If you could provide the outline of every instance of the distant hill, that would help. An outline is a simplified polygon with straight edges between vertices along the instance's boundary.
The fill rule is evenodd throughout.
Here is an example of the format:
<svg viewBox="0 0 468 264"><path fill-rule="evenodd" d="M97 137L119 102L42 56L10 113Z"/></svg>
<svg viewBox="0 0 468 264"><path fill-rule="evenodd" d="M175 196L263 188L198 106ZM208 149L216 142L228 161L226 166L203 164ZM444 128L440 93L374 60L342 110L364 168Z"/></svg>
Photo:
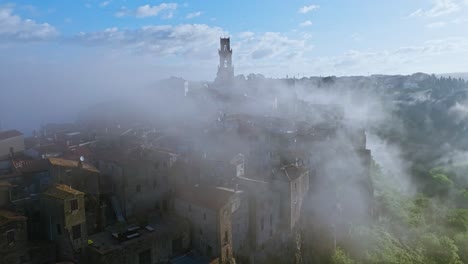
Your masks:
<svg viewBox="0 0 468 264"><path fill-rule="evenodd" d="M452 163L451 154L458 152L468 152L468 82L460 78L461 74L447 76L439 76L422 73L416 73L411 75L379 75L346 77L304 78L299 81L305 86L314 86L328 90L336 90L338 94L348 92L365 94L369 92L381 98L382 103L387 105L393 119L371 128L383 138L401 146L407 159L427 164L440 162L444 160ZM310 94L314 94L313 89Z"/></svg>
<svg viewBox="0 0 468 264"><path fill-rule="evenodd" d="M453 73L439 74L436 76L445 77L449 77L449 76L453 78L460 78L464 79L468 81L468 72L464 73Z"/></svg>

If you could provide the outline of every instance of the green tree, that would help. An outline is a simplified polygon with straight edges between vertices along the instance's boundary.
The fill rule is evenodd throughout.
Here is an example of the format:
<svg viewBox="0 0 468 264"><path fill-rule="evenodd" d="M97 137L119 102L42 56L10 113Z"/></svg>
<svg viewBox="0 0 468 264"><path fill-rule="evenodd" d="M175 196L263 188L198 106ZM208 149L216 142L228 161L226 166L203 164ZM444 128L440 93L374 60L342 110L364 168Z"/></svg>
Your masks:
<svg viewBox="0 0 468 264"><path fill-rule="evenodd" d="M332 256L331 264L356 264L357 262L349 257L349 256L343 249L339 248L337 248Z"/></svg>
<svg viewBox="0 0 468 264"><path fill-rule="evenodd" d="M450 213L448 217L447 222L448 222L448 226L454 229L455 231L463 233L468 231L468 209L457 209Z"/></svg>
<svg viewBox="0 0 468 264"><path fill-rule="evenodd" d="M458 255L458 249L453 240L446 236L437 237L439 236L430 233L428 234L424 234L421 238L421 245L423 249L424 255L424 263L427 264L463 264Z"/></svg>

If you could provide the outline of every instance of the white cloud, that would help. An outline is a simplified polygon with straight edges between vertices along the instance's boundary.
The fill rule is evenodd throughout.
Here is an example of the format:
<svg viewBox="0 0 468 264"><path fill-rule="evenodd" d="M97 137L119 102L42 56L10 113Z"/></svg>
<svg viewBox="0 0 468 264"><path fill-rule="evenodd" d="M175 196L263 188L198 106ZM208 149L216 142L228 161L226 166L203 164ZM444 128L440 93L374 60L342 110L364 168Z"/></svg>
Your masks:
<svg viewBox="0 0 468 264"><path fill-rule="evenodd" d="M141 57L154 56L155 60L165 60L168 66L181 62L185 64L189 63L198 65L202 64L213 70L214 75L218 61L217 56L220 36L230 36L222 28L199 24L183 24L178 26L168 25L155 25L143 27L135 30L128 29L112 28L97 32L87 33L82 33L69 40L70 42L96 48L100 47L108 51L112 50L124 54L145 55ZM311 35L305 34L298 34L294 37L277 32L256 33L248 31L231 36L231 42L234 53L234 63L239 74L262 71L265 75L276 76L291 73L290 69L294 67L297 62L305 61L309 58L307 53L312 50L313 46L309 41ZM206 72L199 74L206 76Z"/></svg>
<svg viewBox="0 0 468 264"><path fill-rule="evenodd" d="M309 6L304 6L299 9L298 12L302 14L305 14L318 9L321 7L318 5L307 5Z"/></svg>
<svg viewBox="0 0 468 264"><path fill-rule="evenodd" d="M2 40L9 41L35 41L46 40L54 37L58 35L58 31L54 27L47 23L38 23L33 20L29 19L24 19L17 15L13 14L13 9L9 7L0 7L0 43Z"/></svg>
<svg viewBox="0 0 468 264"><path fill-rule="evenodd" d="M468 23L468 18L463 17L460 17L449 20L433 22L426 25L427 28L430 29L436 29L445 27L451 25L455 26L457 25L464 24Z"/></svg>
<svg viewBox="0 0 468 264"><path fill-rule="evenodd" d="M436 1L432 8L427 10L421 9L419 9L410 14L409 17L422 17L420 16L429 17L438 17L454 13L460 10L461 8L460 4L458 0L436 0Z"/></svg>
<svg viewBox="0 0 468 264"><path fill-rule="evenodd" d="M161 15L165 18L172 18L174 12L177 8L178 7L177 3L160 3L162 4L152 6L147 4L147 5L140 6L135 10L130 10L125 7L123 7L117 12L115 14L116 17L130 16L134 16L139 18L152 17Z"/></svg>
<svg viewBox="0 0 468 264"><path fill-rule="evenodd" d="M186 18L189 19L190 19L201 16L202 12L198 11L199 12L195 12L187 14Z"/></svg>
<svg viewBox="0 0 468 264"><path fill-rule="evenodd" d="M306 20L308 21L305 21L299 24L299 26L303 27L307 27L312 25L312 22L310 20Z"/></svg>
<svg viewBox="0 0 468 264"><path fill-rule="evenodd" d="M162 3L159 5L153 6L147 5L141 6L137 8L136 12L136 16L138 17L142 17L157 16L162 12L167 11L167 15L168 17L172 17L173 11L177 9L177 4L175 3Z"/></svg>
<svg viewBox="0 0 468 264"><path fill-rule="evenodd" d="M445 27L447 24L447 22L441 21L437 22L435 22L427 24L426 27L432 29Z"/></svg>
<svg viewBox="0 0 468 264"><path fill-rule="evenodd" d="M272 68L280 66L285 66L296 60L303 58L305 53L311 50L314 47L307 42L307 35L294 38L289 37L279 32L267 32L259 34L255 34L251 32L245 32L241 34L242 38L233 42L233 47L237 61L236 63L242 68L252 69L257 68Z"/></svg>
<svg viewBox="0 0 468 264"><path fill-rule="evenodd" d="M199 58L205 58L214 56L217 52L210 52L217 49L219 37L226 34L220 27L212 27L202 24L182 24L177 26L167 25L158 25L146 26L135 30L127 29L111 28L101 31L89 33L81 33L73 38L71 41L85 45L94 46L108 46L113 47L136 54L145 54L163 56L185 56Z"/></svg>
<svg viewBox="0 0 468 264"><path fill-rule="evenodd" d="M100 7L105 7L109 5L112 1L113 0L107 0L109 1L104 1L100 3Z"/></svg>
<svg viewBox="0 0 468 264"><path fill-rule="evenodd" d="M255 34L255 33L250 31L246 31L244 32L240 32L238 35L239 38L241 39L245 39L252 38Z"/></svg>
<svg viewBox="0 0 468 264"><path fill-rule="evenodd" d="M393 74L410 74L416 72L427 72L431 73L446 72L454 72L463 67L463 60L468 54L468 38L448 38L446 39L437 39L424 42L419 45L402 47L392 50L370 51L360 51L352 50L340 56L330 57L325 57L315 60L316 64L308 67L311 68L316 68L318 72L323 72L327 75L374 74L378 73Z"/></svg>

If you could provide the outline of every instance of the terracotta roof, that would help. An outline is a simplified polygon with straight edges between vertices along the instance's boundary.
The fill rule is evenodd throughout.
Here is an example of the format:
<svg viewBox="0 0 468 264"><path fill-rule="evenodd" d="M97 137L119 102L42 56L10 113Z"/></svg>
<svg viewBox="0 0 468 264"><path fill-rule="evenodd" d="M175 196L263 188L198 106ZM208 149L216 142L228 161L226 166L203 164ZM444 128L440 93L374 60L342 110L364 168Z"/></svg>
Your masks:
<svg viewBox="0 0 468 264"><path fill-rule="evenodd" d="M2 140L15 137L23 135L22 133L17 130L10 130L6 131L0 132L0 140Z"/></svg>
<svg viewBox="0 0 468 264"><path fill-rule="evenodd" d="M176 188L176 197L185 201L199 205L199 206L215 210L219 209L228 203L230 198L235 194L234 190L224 188L207 186L191 185L178 185Z"/></svg>
<svg viewBox="0 0 468 264"><path fill-rule="evenodd" d="M56 166L73 168L77 168L79 163L78 161L64 159L62 158L50 158L48 159L51 165ZM99 173L99 170L93 166L89 164L85 163L83 163L83 169L89 171Z"/></svg>
<svg viewBox="0 0 468 264"><path fill-rule="evenodd" d="M0 225L3 225L12 221L26 221L27 219L26 217L17 213L10 211L4 210L0 210Z"/></svg>
<svg viewBox="0 0 468 264"><path fill-rule="evenodd" d="M84 195L84 193L74 189L66 185L60 184L59 184L50 188L43 193L43 195L44 195L59 199L63 199L72 198L78 195Z"/></svg>

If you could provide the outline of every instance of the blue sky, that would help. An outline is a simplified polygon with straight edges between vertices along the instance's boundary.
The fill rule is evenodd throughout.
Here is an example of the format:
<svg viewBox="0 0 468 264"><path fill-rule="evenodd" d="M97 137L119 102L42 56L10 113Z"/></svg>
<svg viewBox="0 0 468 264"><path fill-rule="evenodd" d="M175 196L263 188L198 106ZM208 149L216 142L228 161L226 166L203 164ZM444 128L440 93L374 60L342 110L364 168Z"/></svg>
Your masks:
<svg viewBox="0 0 468 264"><path fill-rule="evenodd" d="M468 0L377 0L249 1L245 0L225 1L200 0L196 1L112 0L0 0L0 96L7 99L0 104L0 121L4 128L15 128L27 131L41 123L70 121L77 112L96 102L138 94L141 88L154 88L157 80L173 76L194 80L213 80L217 71L219 36L230 36L234 52L233 59L236 74L259 73L269 77L389 74L410 74L415 72L438 73L467 72L468 63Z"/></svg>
<svg viewBox="0 0 468 264"><path fill-rule="evenodd" d="M441 73L466 71L466 60L468 56L468 0L384 0L249 1L245 0L227 1L213 1L207 0L191 1L109 0L47 0L35 1L22 0L18 1L0 1L0 55L9 63L63 68L86 67L102 67L95 70L124 71L126 66L147 71L153 66L158 76L174 75L192 79L213 79L216 70L217 42L220 35L231 36L236 72L246 74L253 72L275 77L325 75L407 74L415 72ZM105 69L105 61L112 65Z"/></svg>

